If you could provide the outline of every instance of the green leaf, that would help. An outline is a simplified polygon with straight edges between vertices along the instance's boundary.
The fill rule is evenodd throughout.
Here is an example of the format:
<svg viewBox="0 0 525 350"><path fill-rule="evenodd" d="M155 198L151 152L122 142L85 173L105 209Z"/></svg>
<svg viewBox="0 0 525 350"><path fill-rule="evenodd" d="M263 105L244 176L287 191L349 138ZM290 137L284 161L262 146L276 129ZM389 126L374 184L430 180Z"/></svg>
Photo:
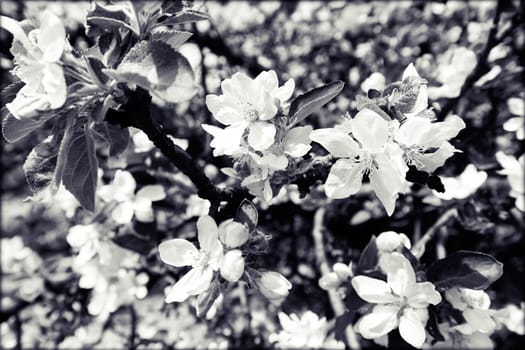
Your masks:
<svg viewBox="0 0 525 350"><path fill-rule="evenodd" d="M95 196L97 181L97 175L98 163L96 158L93 137L90 130L86 128L79 128L74 131L67 150L62 179L64 185L75 197L86 210L93 212L95 207Z"/></svg>
<svg viewBox="0 0 525 350"><path fill-rule="evenodd" d="M326 85L310 90L294 99L291 103L289 113L290 127L302 121L311 114L319 109L338 95L344 87L344 83L341 81L335 81Z"/></svg>
<svg viewBox="0 0 525 350"><path fill-rule="evenodd" d="M35 195L46 189L52 182L54 178L54 175L57 162L57 157L59 145L53 138L53 136L50 136L41 143L34 147L27 157L24 163L23 168L26 178L26 180L31 190Z"/></svg>
<svg viewBox="0 0 525 350"><path fill-rule="evenodd" d="M448 256L433 263L427 270L427 277L429 281L433 283L441 290L445 290L454 287L458 287L474 289L478 290L485 289L496 280L500 278L503 272L503 264L499 262L491 256L483 253L466 251L459 251Z"/></svg>
<svg viewBox="0 0 525 350"><path fill-rule="evenodd" d="M211 283L210 287L198 296L197 301L196 307L197 317L201 317L205 316L219 296L221 291L219 283L216 280Z"/></svg>
<svg viewBox="0 0 525 350"><path fill-rule="evenodd" d="M378 254L378 250L376 242L376 237L372 236L369 242L365 247L362 252L356 267L356 274L362 274L369 271L375 270L377 266L379 258Z"/></svg>
<svg viewBox="0 0 525 350"><path fill-rule="evenodd" d="M235 217L235 221L243 224L247 225L250 232L254 231L257 225L258 221L258 213L256 208L253 203L246 199L244 199L239 206Z"/></svg>
<svg viewBox="0 0 525 350"><path fill-rule="evenodd" d="M193 34L191 32L172 30L167 29L161 30L152 33L149 40L154 41L158 41L163 42L167 44L175 50L177 49L190 38Z"/></svg>
<svg viewBox="0 0 525 350"><path fill-rule="evenodd" d="M172 103L184 102L194 96L197 90L194 80L194 74L192 69L186 58L176 51L169 44L159 41L144 41L138 43L130 50L116 70L112 69L103 70L104 72L112 77L117 81L139 86L149 91L151 95L165 101Z"/></svg>
<svg viewBox="0 0 525 350"><path fill-rule="evenodd" d="M109 156L115 156L121 153L126 149L129 142L130 137L129 130L106 122L103 122L94 126L94 131L98 134L103 137L105 141L109 144Z"/></svg>
<svg viewBox="0 0 525 350"><path fill-rule="evenodd" d="M96 37L106 32L115 31L122 27L126 27L138 35L141 35L139 29L126 12L124 6L118 4L114 5L102 5L98 3L94 3L94 6L88 10L86 17L86 34L91 37Z"/></svg>
<svg viewBox="0 0 525 350"><path fill-rule="evenodd" d="M4 107L0 112L2 116L2 133L4 138L7 142L12 143L16 142L23 138L36 129L43 125L49 118L31 118L17 119Z"/></svg>
<svg viewBox="0 0 525 350"><path fill-rule="evenodd" d="M178 25L182 24L195 22L203 20L207 20L211 17L208 14L200 11L192 10L186 10L175 14L167 16L163 18L160 23L163 25Z"/></svg>

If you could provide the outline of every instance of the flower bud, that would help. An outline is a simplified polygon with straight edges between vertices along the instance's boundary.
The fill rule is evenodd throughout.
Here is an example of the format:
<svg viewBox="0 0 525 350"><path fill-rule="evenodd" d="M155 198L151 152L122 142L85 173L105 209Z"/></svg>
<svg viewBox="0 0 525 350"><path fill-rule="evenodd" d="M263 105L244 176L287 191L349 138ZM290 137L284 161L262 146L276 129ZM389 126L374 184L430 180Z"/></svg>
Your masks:
<svg viewBox="0 0 525 350"><path fill-rule="evenodd" d="M219 226L219 237L221 241L226 247L231 248L236 248L240 246L245 243L248 239L249 234L247 226L243 224L233 221L233 218L223 222Z"/></svg>
<svg viewBox="0 0 525 350"><path fill-rule="evenodd" d="M335 272L330 272L330 273L323 275L319 280L319 285L322 289L327 290L334 290L338 288L341 284L341 281L338 276Z"/></svg>
<svg viewBox="0 0 525 350"><path fill-rule="evenodd" d="M260 278L255 281L260 291L264 296L272 301L277 302L284 300L289 293L290 288L291 289L292 285L284 276L277 272L270 271L266 271L261 274Z"/></svg>
<svg viewBox="0 0 525 350"><path fill-rule="evenodd" d="M404 246L409 249L411 245L410 241L407 236L403 233L399 234L393 231L388 231L380 234L376 239L376 243L378 250L386 252L392 252L396 250L402 246Z"/></svg>
<svg viewBox="0 0 525 350"><path fill-rule="evenodd" d="M333 270L337 275L340 281L343 282L347 281L351 276L352 278L352 272L351 263L348 265L341 263L335 263L333 266Z"/></svg>
<svg viewBox="0 0 525 350"><path fill-rule="evenodd" d="M227 280L231 282L235 282L239 280L242 275L244 271L244 259L240 250L236 249L227 252L224 256L222 265L220 269L221 276Z"/></svg>

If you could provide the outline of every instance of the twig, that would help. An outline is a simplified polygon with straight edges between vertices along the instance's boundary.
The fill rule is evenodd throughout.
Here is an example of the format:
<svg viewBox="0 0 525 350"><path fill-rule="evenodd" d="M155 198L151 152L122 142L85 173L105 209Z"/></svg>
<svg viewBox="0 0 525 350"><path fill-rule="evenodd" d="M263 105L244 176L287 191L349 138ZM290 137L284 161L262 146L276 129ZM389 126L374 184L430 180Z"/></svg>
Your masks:
<svg viewBox="0 0 525 350"><path fill-rule="evenodd" d="M130 323L131 327L129 339L129 350L134 350L136 347L135 342L137 323L137 317L136 312L133 306L134 305L129 305L130 319Z"/></svg>
<svg viewBox="0 0 525 350"><path fill-rule="evenodd" d="M314 215L312 233L314 244L314 249L317 263L322 276L331 272L330 268L328 264L323 241L323 221L325 213L325 209L322 205L316 211ZM345 310L345 306L343 302L334 290L327 291L330 303L336 317L344 314ZM357 349L359 348L359 343L352 327L347 327L345 331L347 342L350 348Z"/></svg>
<svg viewBox="0 0 525 350"><path fill-rule="evenodd" d="M429 228L421 238L413 247L411 251L415 257L420 258L424 253L426 244L432 239L442 226L446 224L450 220L457 216L457 209L453 208L446 211L434 224L434 225Z"/></svg>

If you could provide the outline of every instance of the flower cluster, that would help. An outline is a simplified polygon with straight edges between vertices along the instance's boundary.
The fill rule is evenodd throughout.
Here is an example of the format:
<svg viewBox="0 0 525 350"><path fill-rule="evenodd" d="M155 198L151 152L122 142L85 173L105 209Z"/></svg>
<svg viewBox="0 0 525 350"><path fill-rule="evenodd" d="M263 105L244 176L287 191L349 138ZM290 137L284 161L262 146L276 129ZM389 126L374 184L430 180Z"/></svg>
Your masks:
<svg viewBox="0 0 525 350"><path fill-rule="evenodd" d="M221 84L223 95L207 95L206 100L207 106L217 121L226 126L222 128L211 125L203 124L203 129L213 136L211 143L214 156L227 155L234 158L234 169L224 169L230 175L242 179L241 185L249 189L250 193L268 202L278 192L278 188L271 182L273 174L293 167L292 160L303 156L311 149L309 135L312 129L308 126L300 127L291 127L283 116L283 112L287 107L287 103L293 92L295 85L292 79L288 80L284 85L279 87L276 71L263 71L254 80L240 72L235 74L229 79L224 80Z"/></svg>
<svg viewBox="0 0 525 350"><path fill-rule="evenodd" d="M15 58L16 67L13 72L25 85L19 90L15 99L6 105L11 114L16 118L20 119L34 117L40 112L55 109L62 107L67 97L67 88L61 58L66 48L66 31L60 19L50 11L46 10L40 14L39 21L40 27L36 28L32 25L24 25L8 17L1 16L2 26L12 33L14 37L13 45L11 50Z"/></svg>
<svg viewBox="0 0 525 350"><path fill-rule="evenodd" d="M361 188L364 177L367 176L374 191L390 216L393 212L398 195L406 190L408 184L405 178L409 166L414 166L417 170L431 173L441 166L457 151L449 142L465 125L461 118L453 115L443 122L433 122L428 116L428 103L426 83L420 79L412 63L403 72L403 81L411 84L414 80L419 83L418 93L412 106L402 115L401 122L389 119L374 109L362 108L355 117L345 121L343 125L335 127L315 130L310 134L310 138L328 150L337 160L332 167L325 184L325 192L329 198L346 198L358 192ZM388 99L396 99L396 90L394 88Z"/></svg>
<svg viewBox="0 0 525 350"><path fill-rule="evenodd" d="M192 268L174 285L167 289L166 302L182 302L191 296L199 296L202 300L215 288L219 288L223 281L232 282L237 282L246 274L245 267L245 259L249 251L246 247L246 243L253 239L253 234L245 224L229 219L217 225L212 217L207 215L199 217L197 224L197 233L200 249L187 240L178 238L173 239L162 242L158 247L161 260L165 263L176 267L191 266ZM264 296L271 300L282 299L287 296L291 285L281 274L271 271L261 272L251 269L251 275L257 275L249 278L254 278L256 285Z"/></svg>

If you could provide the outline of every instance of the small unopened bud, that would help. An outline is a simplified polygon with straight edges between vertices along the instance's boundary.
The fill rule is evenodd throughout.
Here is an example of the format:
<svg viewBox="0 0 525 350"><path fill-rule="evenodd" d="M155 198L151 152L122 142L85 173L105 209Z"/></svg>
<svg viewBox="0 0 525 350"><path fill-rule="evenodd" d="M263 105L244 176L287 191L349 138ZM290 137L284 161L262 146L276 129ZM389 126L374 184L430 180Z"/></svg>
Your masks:
<svg viewBox="0 0 525 350"><path fill-rule="evenodd" d="M347 265L342 263L335 263L333 266L333 270L337 275L341 282L344 282L348 280L352 275L351 265Z"/></svg>
<svg viewBox="0 0 525 350"><path fill-rule="evenodd" d="M403 233L399 234L393 231L388 231L380 234L376 239L376 243L378 250L386 252L392 252L403 246L410 250L411 245L410 241L407 236Z"/></svg>
<svg viewBox="0 0 525 350"><path fill-rule="evenodd" d="M231 219L221 223L219 226L219 237L221 241L226 247L231 248L236 248L240 246L245 243L248 239L249 234L248 227L245 225L234 221Z"/></svg>
<svg viewBox="0 0 525 350"><path fill-rule="evenodd" d="M283 300L287 297L292 286L292 285L284 276L277 272L270 271L266 271L261 274L260 278L255 281L261 293L267 298L274 302L279 302Z"/></svg>
<svg viewBox="0 0 525 350"><path fill-rule="evenodd" d="M239 280L242 275L244 271L244 265L245 267L244 259L240 250L236 249L227 252L224 256L223 263L220 269L221 276L227 280L231 282L235 282Z"/></svg>

